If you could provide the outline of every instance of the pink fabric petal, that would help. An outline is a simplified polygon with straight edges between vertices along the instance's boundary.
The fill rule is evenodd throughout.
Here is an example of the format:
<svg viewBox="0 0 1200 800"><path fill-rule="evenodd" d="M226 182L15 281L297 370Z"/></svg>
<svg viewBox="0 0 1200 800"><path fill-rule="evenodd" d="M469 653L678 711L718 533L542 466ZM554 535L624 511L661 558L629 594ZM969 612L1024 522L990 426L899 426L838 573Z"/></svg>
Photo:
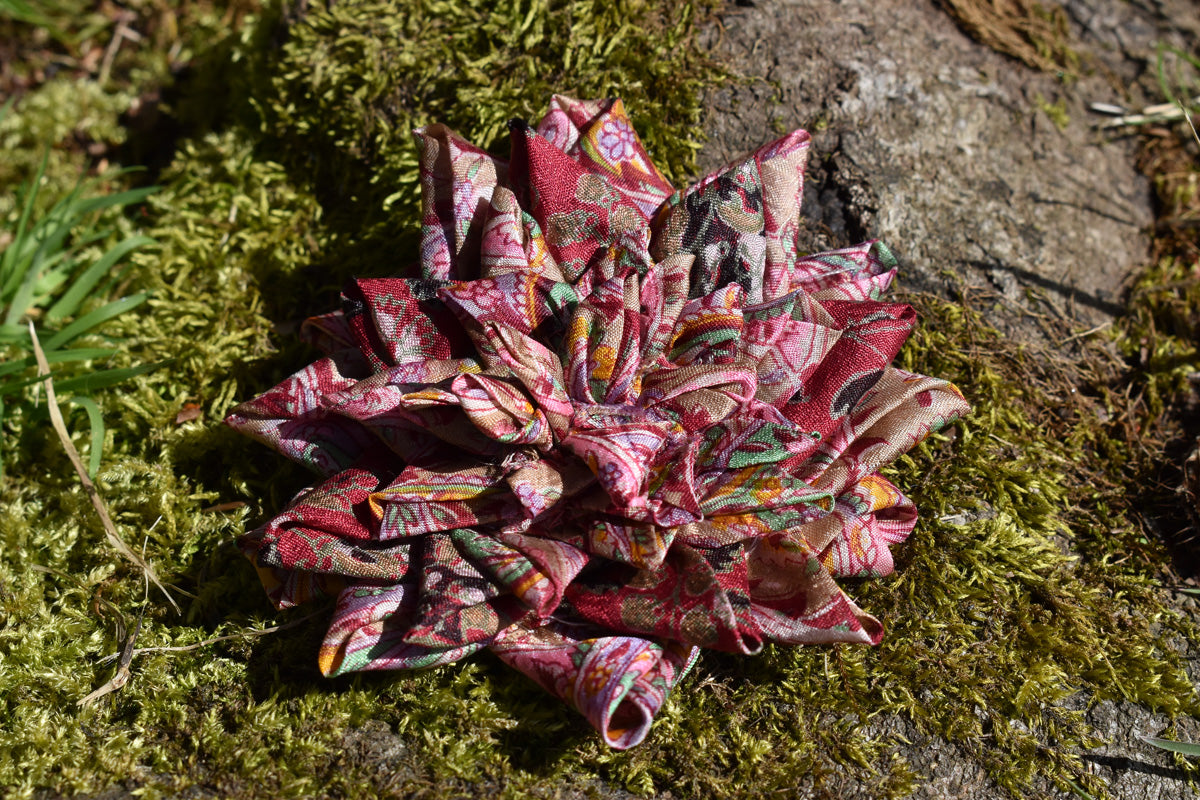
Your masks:
<svg viewBox="0 0 1200 800"><path fill-rule="evenodd" d="M606 744L616 749L627 749L641 743L649 731L650 724L673 687L691 669L699 649L676 643L661 643L630 636L589 636L574 633L570 627L554 624L535 628L516 626L505 631L490 647L501 660L525 674L549 692L572 705L600 732Z"/></svg>
<svg viewBox="0 0 1200 800"><path fill-rule="evenodd" d="M472 145L443 125L435 124L413 132L420 148L420 165L423 204L421 254L422 275L426 278L440 280L472 279L479 276L480 239L492 193L506 178L507 164L490 156L483 150Z"/></svg>

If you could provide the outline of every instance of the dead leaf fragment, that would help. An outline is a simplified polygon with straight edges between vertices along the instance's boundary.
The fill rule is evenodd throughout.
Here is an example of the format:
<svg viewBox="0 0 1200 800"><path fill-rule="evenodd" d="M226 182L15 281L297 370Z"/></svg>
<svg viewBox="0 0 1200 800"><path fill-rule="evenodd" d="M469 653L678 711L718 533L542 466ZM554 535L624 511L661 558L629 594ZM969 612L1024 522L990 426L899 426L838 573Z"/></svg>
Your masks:
<svg viewBox="0 0 1200 800"><path fill-rule="evenodd" d="M185 403L175 418L175 425L181 425L199 418L203 415L203 409L199 404L193 403Z"/></svg>

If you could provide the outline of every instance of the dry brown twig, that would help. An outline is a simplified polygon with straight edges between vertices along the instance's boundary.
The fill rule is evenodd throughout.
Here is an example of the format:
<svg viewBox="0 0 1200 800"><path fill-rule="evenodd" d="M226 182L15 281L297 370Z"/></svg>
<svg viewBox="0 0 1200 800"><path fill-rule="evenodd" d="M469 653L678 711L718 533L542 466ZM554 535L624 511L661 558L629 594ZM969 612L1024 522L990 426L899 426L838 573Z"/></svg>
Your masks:
<svg viewBox="0 0 1200 800"><path fill-rule="evenodd" d="M112 38L104 54L97 81L102 85L107 84L113 64L123 41L128 40L136 43L142 40L142 35L128 25L136 19L136 14L130 11L124 11L117 15L117 25Z"/></svg>
<svg viewBox="0 0 1200 800"><path fill-rule="evenodd" d="M99 698L123 688L131 678L131 666L134 653L134 646L141 631L145 608L148 601L149 589L149 580L147 575L143 572L144 595L141 609L133 632L124 637L123 623L117 638L123 638L122 648L119 654L120 659L118 667L112 678L77 702L79 706L86 707ZM145 543L144 539L142 553L144 559Z"/></svg>
<svg viewBox="0 0 1200 800"><path fill-rule="evenodd" d="M77 473L81 483L100 519L110 544L118 553L141 569L144 575L160 589L176 612L180 614L180 608L166 588L151 565L136 553L120 538L103 502L84 465L68 433L58 405L48 364L37 335L35 327L30 320L29 325L33 351L38 365L38 375L43 378L42 384L46 392L47 404L52 426Z"/></svg>
<svg viewBox="0 0 1200 800"><path fill-rule="evenodd" d="M1139 113L1127 113L1124 108L1106 103L1092 103L1090 107L1093 112L1112 115L1113 118L1097 124L1098 128L1105 129L1156 124L1167 124L1183 120L1187 122L1196 136L1196 130L1187 106L1200 103L1200 96L1195 96L1185 103L1179 100L1144 107Z"/></svg>
<svg viewBox="0 0 1200 800"><path fill-rule="evenodd" d="M136 651L134 647L142 626L143 615L139 613L134 630L125 637L119 655L119 665L112 678L76 703L80 706L88 706L96 700L110 693L118 690L127 684L131 676L131 664Z"/></svg>
<svg viewBox="0 0 1200 800"><path fill-rule="evenodd" d="M316 612L296 620L264 629L246 631L210 638L188 645L147 647L143 648L135 648L123 646L121 651L102 658L99 663L103 664L118 659L123 666L128 664L134 656L147 653L162 652L185 652L192 651L224 641L256 637L270 634L297 626L325 612Z"/></svg>
<svg viewBox="0 0 1200 800"><path fill-rule="evenodd" d="M1200 144L1200 132L1198 132L1191 115L1188 109L1179 103L1179 107L1182 112L1183 116L1190 128L1194 139L1196 140L1197 144Z"/></svg>
<svg viewBox="0 0 1200 800"><path fill-rule="evenodd" d="M100 519L109 542L117 552L142 570L148 600L149 585L151 581L160 589L177 613L181 610L152 566L140 555L134 552L120 537L70 437L61 414L48 364L32 321L29 325L32 347L46 396L51 423L89 498ZM112 678L76 703L81 706L87 706L104 696L123 688L131 678L131 667L134 656L149 652L194 650L220 641L247 636L259 636L294 626L310 618L306 617L293 622L258 631L213 638L188 646L139 648L134 647L142 628L145 604L139 614L133 630L126 635L119 620L118 638L124 637L120 652L101 660L101 664L117 658L118 666Z"/></svg>

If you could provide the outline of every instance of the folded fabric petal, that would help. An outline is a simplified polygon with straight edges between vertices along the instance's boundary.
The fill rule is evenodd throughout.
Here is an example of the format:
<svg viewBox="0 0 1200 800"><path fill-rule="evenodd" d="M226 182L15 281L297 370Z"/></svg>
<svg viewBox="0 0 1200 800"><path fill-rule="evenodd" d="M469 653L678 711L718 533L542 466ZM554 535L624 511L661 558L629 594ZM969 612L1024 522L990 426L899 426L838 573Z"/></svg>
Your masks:
<svg viewBox="0 0 1200 800"><path fill-rule="evenodd" d="M700 649L677 642L657 642L641 637L593 635L588 626L572 626L554 622L537 627L517 626L506 630L490 647L501 660L527 675L545 689L574 707L600 732L606 743L616 749L627 749L640 743L646 736L654 717L675 685L692 668Z"/></svg>
<svg viewBox="0 0 1200 800"><path fill-rule="evenodd" d="M557 96L539 125L511 122L511 158L502 161L437 124L419 131L423 208L419 277L359 279L345 286L341 310L308 320L301 334L327 355L231 413L227 422L324 477L241 543L278 607L335 594L338 604L317 661L325 673L444 665L485 647L578 710L615 749L636 746L701 647L753 655L767 643L879 642L884 626L839 588L838 577L883 577L894 569L891 550L913 531L917 509L879 472L924 437L968 412L966 401L951 384L890 366L917 321L912 307L885 301L897 261L880 242L804 256L795 247L810 137L798 130L677 193L652 163L620 100L583 101Z"/></svg>
<svg viewBox="0 0 1200 800"><path fill-rule="evenodd" d="M495 189L505 179L507 164L471 144L443 125L436 124L414 131L420 150L420 168L423 206L421 252L421 270L423 277L436 280L479 278L479 254L488 205Z"/></svg>

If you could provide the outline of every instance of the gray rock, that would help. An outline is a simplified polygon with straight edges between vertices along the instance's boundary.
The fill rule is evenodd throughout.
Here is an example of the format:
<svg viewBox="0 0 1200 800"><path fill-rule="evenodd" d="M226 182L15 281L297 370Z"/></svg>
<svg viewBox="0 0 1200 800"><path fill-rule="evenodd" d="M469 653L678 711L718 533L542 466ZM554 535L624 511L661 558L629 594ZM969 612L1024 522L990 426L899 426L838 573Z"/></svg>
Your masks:
<svg viewBox="0 0 1200 800"><path fill-rule="evenodd" d="M1087 720L1108 743L1082 757L1089 771L1104 780L1113 797L1143 800L1181 800L1197 797L1195 788L1187 784L1185 772L1172 762L1175 757L1142 741L1142 737L1161 735L1168 722L1166 716L1152 713L1133 703L1107 700L1095 704L1088 711ZM1178 722L1180 739L1197 742L1200 725L1196 720L1184 719Z"/></svg>
<svg viewBox="0 0 1200 800"><path fill-rule="evenodd" d="M710 141L701 156L703 170L714 168L795 126L814 133L814 158L805 197L809 249L821 249L865 238L882 238L901 257L903 286L918 289L945 289L947 273L959 276L967 287L1001 295L1014 320L1035 312L1072 320L1081 329L1106 321L1118 310L1123 278L1147 259L1152 212L1150 186L1134 167L1135 142L1096 131L1089 103L1102 102L1138 107L1147 98L1142 89L1157 40L1190 41L1200 12L1196 3L1165 3L1149 7L1106 0L1070 3L1074 43L1081 51L1081 76L1071 83L1031 69L972 41L934 3L899 0L765 0L727 15L707 36L714 52L752 80L711 97ZM1067 121L1062 130L1043 109L1055 104ZM1187 18L1186 31L1174 23Z"/></svg>

